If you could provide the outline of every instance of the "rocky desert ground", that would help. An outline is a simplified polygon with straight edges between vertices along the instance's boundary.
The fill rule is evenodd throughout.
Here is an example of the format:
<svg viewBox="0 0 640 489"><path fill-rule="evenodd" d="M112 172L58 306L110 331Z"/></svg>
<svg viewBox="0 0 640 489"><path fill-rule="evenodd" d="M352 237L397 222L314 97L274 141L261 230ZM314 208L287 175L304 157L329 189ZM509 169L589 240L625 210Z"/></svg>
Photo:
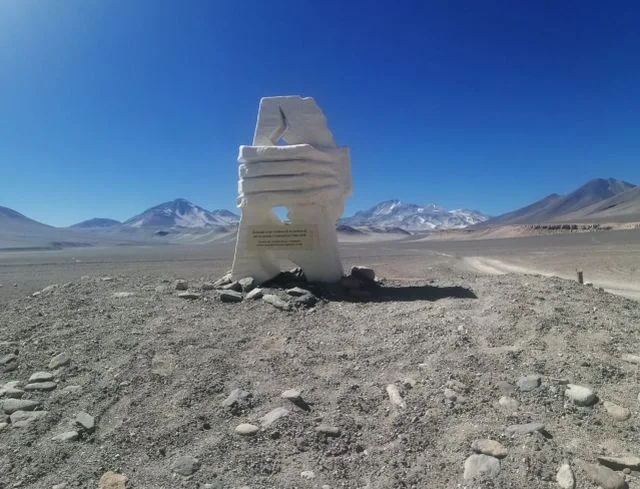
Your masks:
<svg viewBox="0 0 640 489"><path fill-rule="evenodd" d="M594 286L578 285L568 272L581 265L587 275L624 285L627 291L637 286L638 235L609 233L569 239L563 237L466 243L420 242L351 243L343 247L345 266L364 265L375 269L378 283L365 279L328 289L293 279L255 291L250 284L212 284L230 267L231 243L214 248L117 248L0 254L0 440L0 488L358 488L640 488L640 306L637 301L606 292L594 277ZM521 273L543 269L566 278ZM495 261L523 270L502 269Z"/></svg>

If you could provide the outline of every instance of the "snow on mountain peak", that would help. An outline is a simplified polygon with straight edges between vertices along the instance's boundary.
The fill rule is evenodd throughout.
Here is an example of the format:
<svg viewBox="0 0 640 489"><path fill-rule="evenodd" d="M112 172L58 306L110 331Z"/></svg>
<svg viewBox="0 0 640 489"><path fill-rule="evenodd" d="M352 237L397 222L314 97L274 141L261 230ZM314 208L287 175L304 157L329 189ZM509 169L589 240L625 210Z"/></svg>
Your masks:
<svg viewBox="0 0 640 489"><path fill-rule="evenodd" d="M165 202L149 209L138 215L124 222L124 226L136 228L148 227L157 228L199 228L222 227L236 224L239 220L239 217L229 211L223 210L209 211L192 203L185 199L179 198L172 201Z"/></svg>
<svg viewBox="0 0 640 489"><path fill-rule="evenodd" d="M453 229L462 228L488 220L488 216L474 210L458 209L449 211L433 203L422 206L404 203L397 199L382 202L367 210L357 212L354 216L342 219L339 223L349 226L369 226L377 228L398 228L409 231L423 231L441 229Z"/></svg>

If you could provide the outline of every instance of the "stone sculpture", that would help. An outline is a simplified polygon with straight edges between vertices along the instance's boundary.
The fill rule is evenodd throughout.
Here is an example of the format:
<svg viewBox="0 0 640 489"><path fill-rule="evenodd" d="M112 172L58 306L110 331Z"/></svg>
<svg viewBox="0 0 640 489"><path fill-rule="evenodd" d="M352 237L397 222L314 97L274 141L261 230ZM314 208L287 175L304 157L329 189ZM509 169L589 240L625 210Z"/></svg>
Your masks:
<svg viewBox="0 0 640 489"><path fill-rule="evenodd" d="M231 277L235 280L250 276L260 283L276 276L281 270L280 260L287 259L301 267L309 281L334 282L341 278L343 271L337 248L336 222L342 213L345 199L351 192L350 157L348 147L337 147L327 126L324 115L313 99L294 96L261 98L253 145L239 147L239 163L238 206L242 210ZM281 222L272 209L284 205L288 210L288 222Z"/></svg>

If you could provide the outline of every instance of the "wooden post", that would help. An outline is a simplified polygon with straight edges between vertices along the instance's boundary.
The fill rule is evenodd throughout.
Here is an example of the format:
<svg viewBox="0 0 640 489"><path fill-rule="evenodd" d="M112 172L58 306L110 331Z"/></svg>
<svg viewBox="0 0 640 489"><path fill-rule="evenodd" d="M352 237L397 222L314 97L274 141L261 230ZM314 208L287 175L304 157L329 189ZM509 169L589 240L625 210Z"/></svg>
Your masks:
<svg viewBox="0 0 640 489"><path fill-rule="evenodd" d="M580 284L582 284L584 283L583 276L583 271L581 270L577 270L577 279Z"/></svg>

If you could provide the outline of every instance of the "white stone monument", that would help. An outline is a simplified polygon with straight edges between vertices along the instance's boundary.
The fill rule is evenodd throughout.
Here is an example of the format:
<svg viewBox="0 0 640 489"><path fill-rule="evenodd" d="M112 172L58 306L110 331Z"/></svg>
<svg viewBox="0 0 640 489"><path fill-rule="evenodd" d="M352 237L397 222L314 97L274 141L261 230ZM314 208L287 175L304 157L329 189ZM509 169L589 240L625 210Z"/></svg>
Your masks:
<svg viewBox="0 0 640 489"><path fill-rule="evenodd" d="M327 126L324 115L313 99L294 96L261 98L253 146L239 146L239 163L238 206L242 211L235 252L232 274L234 280L250 276L261 282L271 279L281 272L280 259L287 259L301 267L309 280L321 282L337 282L343 273L337 246L336 222L342 213L345 199L351 192L350 157L348 147L337 147ZM288 222L281 222L272 209L281 206L288 208Z"/></svg>

